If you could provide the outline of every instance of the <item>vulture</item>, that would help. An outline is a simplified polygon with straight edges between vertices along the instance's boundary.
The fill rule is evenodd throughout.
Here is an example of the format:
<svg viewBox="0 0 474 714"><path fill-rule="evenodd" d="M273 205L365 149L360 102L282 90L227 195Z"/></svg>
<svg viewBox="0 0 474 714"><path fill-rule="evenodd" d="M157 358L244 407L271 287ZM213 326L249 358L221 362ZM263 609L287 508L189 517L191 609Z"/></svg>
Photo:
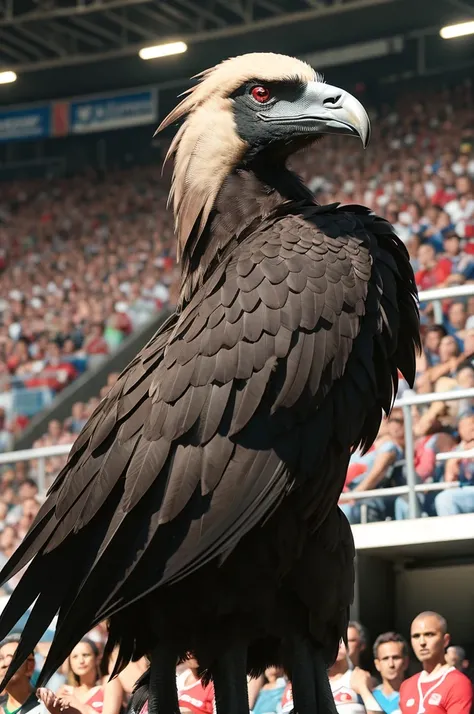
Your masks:
<svg viewBox="0 0 474 714"><path fill-rule="evenodd" d="M180 123L165 160L175 160L169 200L173 208L181 281L177 309L127 367L82 430L29 531L0 574L2 582L25 570L0 619L1 638L30 607L31 612L2 688L31 651L54 616L58 616L55 636L39 682L46 682L84 633L105 619L110 627L106 653L118 646L117 670L146 653L150 660L148 697L150 714L178 714L175 665L192 653L215 688L217 714L248 714L247 679L274 663L283 665L292 681L295 710L300 714L335 712L326 672L345 633L353 591L353 542L349 524L337 505L352 450L369 448L393 403L399 372L413 384L419 336L416 285L406 249L388 222L359 205L321 205L286 163L295 152L311 145L323 153L325 134L343 134L369 142L370 124L366 110L352 94L328 84L306 62L271 52L233 57L204 72L157 130Z"/></svg>

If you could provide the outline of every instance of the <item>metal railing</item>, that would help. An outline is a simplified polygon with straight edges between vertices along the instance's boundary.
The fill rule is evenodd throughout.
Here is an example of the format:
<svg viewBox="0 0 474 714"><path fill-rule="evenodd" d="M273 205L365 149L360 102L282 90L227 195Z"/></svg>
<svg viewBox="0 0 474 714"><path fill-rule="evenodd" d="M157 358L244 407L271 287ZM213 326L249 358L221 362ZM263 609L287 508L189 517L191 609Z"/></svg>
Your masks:
<svg viewBox="0 0 474 714"><path fill-rule="evenodd" d="M395 401L395 407L401 407L404 415L405 447L406 471L407 484L408 488L409 517L414 518L420 515L419 502L416 495L417 478L415 468L414 459L415 449L414 444L413 423L411 407L424 405L439 401L443 402L450 401L455 401L468 398L474 398L474 388L468 389L461 389L448 392L441 392L418 395L414 393Z"/></svg>
<svg viewBox="0 0 474 714"><path fill-rule="evenodd" d="M38 469L36 477L40 496L44 496L46 490L46 460L51 457L68 455L72 447L72 443L62 445L43 447L7 452L0 455L0 465L8 465L19 462L26 461L38 461Z"/></svg>
<svg viewBox="0 0 474 714"><path fill-rule="evenodd" d="M395 401L394 408L402 408L404 416L405 446L405 458L403 462L406 468L406 475L407 485L401 486L374 489L358 492L350 491L342 493L340 499L341 503L353 501L365 501L373 498L388 497L395 497L408 494L408 512L410 518L420 517L420 505L416 494L420 492L437 491L458 487L460 482L443 482L418 484L414 460L414 441L412 411L412 406L420 406L439 401L443 402L474 398L474 388L449 391L418 395L413 392ZM440 462L451 459L474 458L474 449L468 450L444 452L436 455L436 460Z"/></svg>
<svg viewBox="0 0 474 714"><path fill-rule="evenodd" d="M421 492L436 491L458 487L458 482L417 483L414 461L414 446L412 414L411 410L412 406L429 404L435 401L453 401L469 398L474 398L474 388L419 395L413 393L395 401L395 407L402 408L404 413L405 443L405 460L399 464L405 462L407 485L373 489L361 492L348 491L342 494L340 499L342 503L350 501L364 501L373 498L402 496L408 494L409 512L409 518L417 518L420 514L419 503L416 494ZM36 448L0 454L0 465L9 464L21 461L38 461L37 480L40 494L44 494L46 487L46 460L51 457L68 455L73 444L62 445ZM441 462L454 458L474 458L474 449L469 450L445 452L437 454L436 460Z"/></svg>
<svg viewBox="0 0 474 714"><path fill-rule="evenodd" d="M447 299L453 299L471 296L474 295L474 283L446 288L439 288L422 291L419 292L418 298L420 303L425 302L429 302L433 303L434 319L437 324L443 324L443 319L442 300Z"/></svg>

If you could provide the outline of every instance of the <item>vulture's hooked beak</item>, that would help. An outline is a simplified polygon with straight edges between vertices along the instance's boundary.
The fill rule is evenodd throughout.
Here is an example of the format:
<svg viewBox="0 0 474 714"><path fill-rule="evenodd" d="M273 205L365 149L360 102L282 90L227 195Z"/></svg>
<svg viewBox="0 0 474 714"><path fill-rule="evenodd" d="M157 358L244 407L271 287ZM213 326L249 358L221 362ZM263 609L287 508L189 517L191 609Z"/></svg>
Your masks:
<svg viewBox="0 0 474 714"><path fill-rule="evenodd" d="M280 101L266 111L259 113L259 118L267 123L276 122L280 124L290 124L296 132L312 134L345 134L359 136L365 148L370 140L370 121L366 111L361 103L351 94L339 88L320 82L308 82L302 93L297 99L290 102Z"/></svg>

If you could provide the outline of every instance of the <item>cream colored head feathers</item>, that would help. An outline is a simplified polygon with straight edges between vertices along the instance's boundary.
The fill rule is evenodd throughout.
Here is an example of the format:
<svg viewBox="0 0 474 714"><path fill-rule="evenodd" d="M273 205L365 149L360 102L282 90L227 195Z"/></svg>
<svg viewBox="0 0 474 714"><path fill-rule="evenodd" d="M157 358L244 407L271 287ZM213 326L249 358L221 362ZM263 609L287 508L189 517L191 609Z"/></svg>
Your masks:
<svg viewBox="0 0 474 714"><path fill-rule="evenodd" d="M175 224L178 241L177 256L179 260L194 225L199 220L198 233L202 232L218 193L226 177L244 156L247 145L238 135L235 124L230 96L239 86L253 79L271 81L297 78L304 82L313 81L316 75L312 68L300 60L283 55L268 53L252 53L229 59L214 67L195 75L201 82L185 92L185 97L158 127L157 133L181 118L186 118L173 140L165 160L175 154L175 163L169 201L173 201Z"/></svg>

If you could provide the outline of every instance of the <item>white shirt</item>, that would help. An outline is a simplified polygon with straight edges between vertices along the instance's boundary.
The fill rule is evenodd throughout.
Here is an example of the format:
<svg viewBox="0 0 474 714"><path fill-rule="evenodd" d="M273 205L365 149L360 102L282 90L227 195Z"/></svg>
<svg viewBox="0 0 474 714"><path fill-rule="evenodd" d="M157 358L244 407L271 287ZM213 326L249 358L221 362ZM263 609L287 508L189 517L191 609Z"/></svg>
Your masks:
<svg viewBox="0 0 474 714"><path fill-rule="evenodd" d="M346 673L339 678L330 680L330 684L338 714L366 714L366 710L359 697L351 687L351 679L352 671L350 668Z"/></svg>

